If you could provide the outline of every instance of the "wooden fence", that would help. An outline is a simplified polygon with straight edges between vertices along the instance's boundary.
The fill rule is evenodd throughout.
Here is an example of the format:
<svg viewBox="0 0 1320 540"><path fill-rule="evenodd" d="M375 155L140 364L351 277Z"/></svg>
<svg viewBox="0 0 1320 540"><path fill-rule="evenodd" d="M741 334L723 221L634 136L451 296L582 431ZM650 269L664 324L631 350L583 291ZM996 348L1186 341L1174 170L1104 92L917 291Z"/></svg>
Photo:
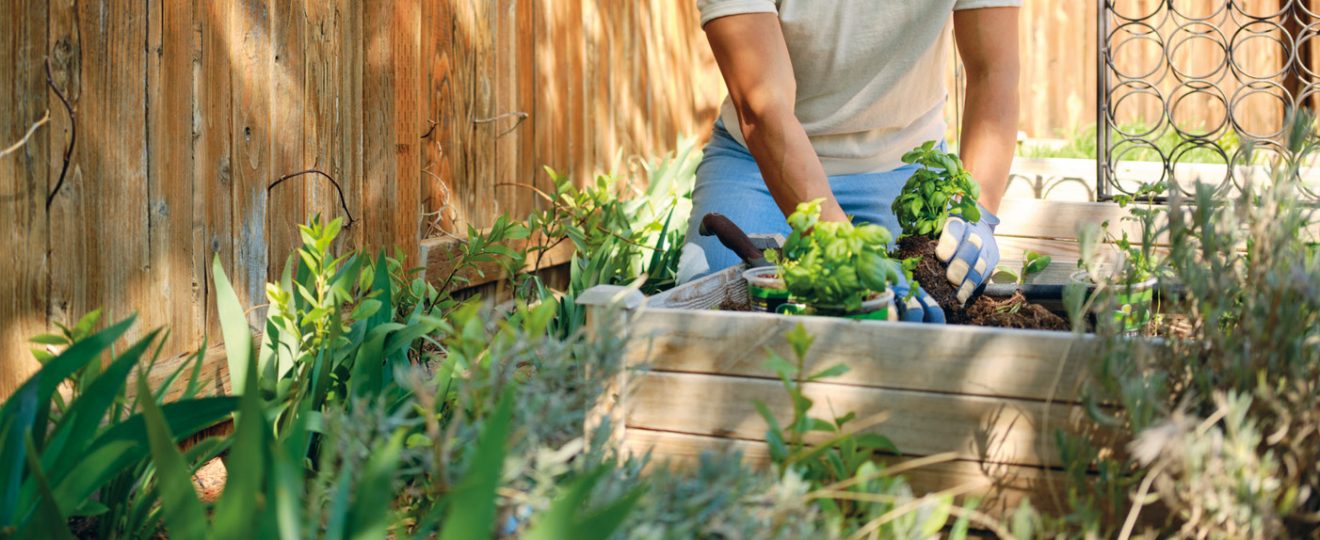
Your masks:
<svg viewBox="0 0 1320 540"><path fill-rule="evenodd" d="M267 273L281 268L297 239L296 225L311 215L344 216L336 191L323 177L304 176L267 188L284 174L316 167L338 180L354 222L346 246L400 246L417 265L429 239L471 224L482 227L502 212L524 215L538 204L532 190L504 184L548 184L542 164L581 177L614 166L617 156L654 155L671 148L680 135L698 133L708 125L721 98L720 81L699 28L692 1L438 0L361 1L355 0L131 1L7 0L0 14L0 143L8 147L49 111L50 119L21 150L0 160L0 377L0 397L33 369L26 338L101 307L107 320L139 314L134 338L157 326L171 327L171 352L195 347L215 324L209 263L218 255L247 306L263 305ZM76 109L76 141L62 187L47 208L46 199L60 179L72 125L55 93L48 90L44 61L49 56L52 82Z"/></svg>

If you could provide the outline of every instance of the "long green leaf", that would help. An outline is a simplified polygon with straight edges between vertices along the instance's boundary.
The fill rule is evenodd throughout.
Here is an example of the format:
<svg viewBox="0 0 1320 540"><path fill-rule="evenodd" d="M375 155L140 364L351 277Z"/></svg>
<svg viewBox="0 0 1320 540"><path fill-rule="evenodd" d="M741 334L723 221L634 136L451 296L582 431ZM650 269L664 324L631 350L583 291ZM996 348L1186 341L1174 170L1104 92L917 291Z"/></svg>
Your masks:
<svg viewBox="0 0 1320 540"><path fill-rule="evenodd" d="M25 444L27 448L27 461L32 475L38 487L38 515L30 524L30 530L19 535L23 537L73 540L73 536L67 526L67 520L51 492L50 485L36 457L37 452L30 436L25 438Z"/></svg>
<svg viewBox="0 0 1320 540"><path fill-rule="evenodd" d="M247 375L239 406L240 412L236 420L234 441L225 464L229 474L224 491L215 508L215 537L222 539L240 539L251 538L259 526L257 501L262 498L264 471L268 448L266 439L269 429L263 411L263 401L258 390L257 371L254 358L249 356L247 360Z"/></svg>
<svg viewBox="0 0 1320 540"><path fill-rule="evenodd" d="M238 298L221 265L218 254L213 260L213 273L216 289L217 308L227 356L231 388L236 395L244 388L249 361L253 354L253 341L251 331Z"/></svg>
<svg viewBox="0 0 1320 540"><path fill-rule="evenodd" d="M11 406L18 407L15 399L30 388L35 390L35 401L37 405L37 415L33 424L34 429L34 442L39 450L44 448L46 426L49 415L50 400L61 383L77 371L96 359L131 327L135 317L129 317L123 321L73 344L54 359L48 362L31 378L18 388L0 413L4 416L10 416Z"/></svg>
<svg viewBox="0 0 1320 540"><path fill-rule="evenodd" d="M154 341L160 331L153 331L116 358L94 382L82 392L70 406L57 425L43 456L43 463L46 469L58 471L70 469L82 457L89 444L93 441L106 414L122 391L131 370Z"/></svg>
<svg viewBox="0 0 1320 540"><path fill-rule="evenodd" d="M390 333L405 328L401 323L385 323L378 326L371 328L364 343L359 347L351 371L350 380L353 396L372 396L380 393L383 381L384 363L384 348L386 340Z"/></svg>
<svg viewBox="0 0 1320 540"><path fill-rule="evenodd" d="M53 359L45 363L40 370L17 389L0 409L0 423L5 425L3 445L0 449L0 527L13 524L20 502L20 489L23 479L23 470L27 457L25 438L31 433L35 448L41 450L44 446L52 396L60 384L80 369L97 358L129 329L133 321L131 317L123 321L74 344Z"/></svg>
<svg viewBox="0 0 1320 540"><path fill-rule="evenodd" d="M374 451L366 464L356 490L354 502L350 510L347 525L348 537L354 540L385 538L391 519L390 505L394 498L394 491L392 485L399 462L405 432L401 430L396 432L386 444Z"/></svg>
<svg viewBox="0 0 1320 540"><path fill-rule="evenodd" d="M204 362L205 351L209 350L209 337L203 336L202 342L198 350L198 355L188 379L188 383L179 399L192 399L196 397L201 388L201 370Z"/></svg>
<svg viewBox="0 0 1320 540"><path fill-rule="evenodd" d="M380 250L375 266L372 286L373 298L381 303L381 307L368 319L368 327L373 327L390 321L393 315L394 309L391 290L391 280L387 261L384 250Z"/></svg>
<svg viewBox="0 0 1320 540"><path fill-rule="evenodd" d="M512 390L507 388L495 412L490 418L473 451L474 455L464 480L458 484L450 496L452 503L441 530L441 540L461 540L490 537L494 521L497 499L496 491L501 476L513 406Z"/></svg>
<svg viewBox="0 0 1320 540"><path fill-rule="evenodd" d="M665 248L666 237L670 227L671 221L677 208L676 204L670 208L658 237L657 245L655 247L650 261L645 271L648 275L648 279L655 279L661 266L662 256L666 253Z"/></svg>
<svg viewBox="0 0 1320 540"><path fill-rule="evenodd" d="M143 416L138 414L107 430L90 445L88 451L77 464L62 475L62 480L54 480L56 499L80 501L91 497L93 493L125 470L150 457L150 449L146 441L148 437ZM190 436L217 423L230 415L236 409L237 399L230 397L214 397L169 403L161 407L169 432L176 434L176 443L180 438Z"/></svg>
<svg viewBox="0 0 1320 540"><path fill-rule="evenodd" d="M271 473L268 479L272 501L270 509L281 538L304 538L303 530L304 516L303 507L305 494L303 460L307 454L310 437L308 429L309 415L307 410L308 402L304 400L299 412L292 421L281 440L270 439L271 444L278 447L272 449Z"/></svg>
<svg viewBox="0 0 1320 540"><path fill-rule="evenodd" d="M574 481L563 494L556 498L549 508L537 518L528 533L524 536L524 540L555 540L563 538L577 538L576 533L583 532L576 530L575 522L578 511L587 501L603 470L597 469Z"/></svg>
<svg viewBox="0 0 1320 540"><path fill-rule="evenodd" d="M636 504L645 493L645 489L632 489L629 493L586 516L579 524L576 537L586 540L605 540L610 537L621 527Z"/></svg>
<svg viewBox="0 0 1320 540"><path fill-rule="evenodd" d="M335 488L335 492L331 498L328 510L325 515L325 532L323 536L324 540L338 540L344 538L348 515L350 511L353 483L346 481L340 481ZM351 464L340 470L340 478L348 478L352 476L353 470Z"/></svg>
<svg viewBox="0 0 1320 540"><path fill-rule="evenodd" d="M204 539L207 528L206 513L194 490L191 479L192 473L175 443L161 410L151 397L150 389L144 377L138 376L138 399L146 426L153 459L156 469L156 480L160 496L162 520L171 538L177 540Z"/></svg>
<svg viewBox="0 0 1320 540"><path fill-rule="evenodd" d="M157 402L164 402L171 388L182 374L191 367L195 370L201 363L205 354L205 346L192 353L164 378L154 391L154 396ZM183 396L186 398L191 396Z"/></svg>

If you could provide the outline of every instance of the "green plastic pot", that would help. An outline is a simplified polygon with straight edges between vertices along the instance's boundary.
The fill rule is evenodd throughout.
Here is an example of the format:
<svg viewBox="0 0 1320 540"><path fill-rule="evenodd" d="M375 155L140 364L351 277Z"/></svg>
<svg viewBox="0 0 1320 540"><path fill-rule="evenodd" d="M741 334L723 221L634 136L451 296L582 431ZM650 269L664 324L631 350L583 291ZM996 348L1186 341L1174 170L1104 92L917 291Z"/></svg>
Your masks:
<svg viewBox="0 0 1320 540"><path fill-rule="evenodd" d="M1158 281L1156 277L1152 277L1140 282L1115 284L1115 297L1118 307L1113 314L1114 321L1120 324L1125 332L1134 333L1139 331L1149 323L1152 317L1154 292ZM1085 270L1081 270L1071 275L1073 282L1088 286L1088 295L1094 292L1095 282Z"/></svg>
<svg viewBox="0 0 1320 540"><path fill-rule="evenodd" d="M886 290L878 296L863 302L860 309L851 311L840 306L820 305L806 305L801 307L801 314L815 315L839 317L861 320L879 320L884 321L891 320L889 316L893 303L894 295L892 290Z"/></svg>
<svg viewBox="0 0 1320 540"><path fill-rule="evenodd" d="M750 307L753 311L773 313L780 312L782 306L788 303L790 295L782 279L778 274L778 269L774 267L761 267L745 270L742 275L747 282L747 287Z"/></svg>

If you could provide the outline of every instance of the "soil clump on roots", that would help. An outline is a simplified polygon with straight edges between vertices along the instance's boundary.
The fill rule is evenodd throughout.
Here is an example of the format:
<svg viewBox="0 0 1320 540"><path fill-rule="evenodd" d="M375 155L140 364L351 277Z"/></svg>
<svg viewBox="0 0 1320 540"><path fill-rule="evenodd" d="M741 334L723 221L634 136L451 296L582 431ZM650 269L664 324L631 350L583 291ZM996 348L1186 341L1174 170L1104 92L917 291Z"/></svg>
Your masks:
<svg viewBox="0 0 1320 540"><path fill-rule="evenodd" d="M1037 304L1029 303L1019 291L1009 298L1003 299L980 295L965 309L957 299L957 290L946 279L946 267L935 256L937 241L922 237L905 237L900 239L895 257L899 259L918 258L919 262L913 270L913 277L922 287L943 308L948 323L992 327L1028 329L1061 330L1065 331L1071 329L1066 320Z"/></svg>

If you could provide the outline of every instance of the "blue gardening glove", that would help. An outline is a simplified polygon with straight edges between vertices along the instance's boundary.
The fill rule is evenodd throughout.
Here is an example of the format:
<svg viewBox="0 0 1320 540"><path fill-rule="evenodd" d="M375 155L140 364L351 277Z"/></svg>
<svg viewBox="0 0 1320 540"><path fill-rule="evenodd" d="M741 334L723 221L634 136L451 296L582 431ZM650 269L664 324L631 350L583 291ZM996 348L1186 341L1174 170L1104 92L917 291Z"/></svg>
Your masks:
<svg viewBox="0 0 1320 540"><path fill-rule="evenodd" d="M909 284L900 272L899 282L890 287L895 296L894 301L896 309L896 320L907 322L942 324L946 322L945 314L937 302L923 289L918 285L915 293L909 300L907 297L910 290Z"/></svg>
<svg viewBox="0 0 1320 540"><path fill-rule="evenodd" d="M999 223L999 219L978 204L982 216L978 222L970 224L959 216L949 216L939 240L935 253L939 260L948 265L946 275L947 279L956 288L959 301L965 304L984 283L1000 260L999 250L994 236L994 229Z"/></svg>

